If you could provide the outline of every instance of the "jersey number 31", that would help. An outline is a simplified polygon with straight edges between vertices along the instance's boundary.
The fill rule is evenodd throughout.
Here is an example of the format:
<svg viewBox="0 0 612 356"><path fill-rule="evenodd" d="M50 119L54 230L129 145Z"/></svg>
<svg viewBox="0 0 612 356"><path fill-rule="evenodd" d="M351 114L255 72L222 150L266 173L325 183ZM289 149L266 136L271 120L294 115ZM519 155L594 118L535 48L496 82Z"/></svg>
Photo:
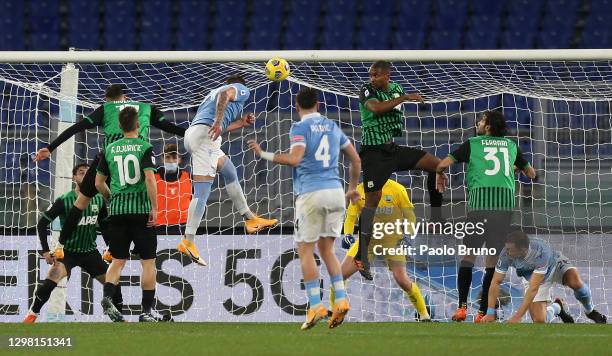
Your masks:
<svg viewBox="0 0 612 356"><path fill-rule="evenodd" d="M503 156L504 172L505 177L510 175L509 155L508 148L504 147L499 148L495 147L485 147L483 152L487 153L484 158L489 161L493 161L494 165L492 169L485 170L484 174L491 176L496 175L500 170L501 166L500 161L497 155L498 151L502 153Z"/></svg>

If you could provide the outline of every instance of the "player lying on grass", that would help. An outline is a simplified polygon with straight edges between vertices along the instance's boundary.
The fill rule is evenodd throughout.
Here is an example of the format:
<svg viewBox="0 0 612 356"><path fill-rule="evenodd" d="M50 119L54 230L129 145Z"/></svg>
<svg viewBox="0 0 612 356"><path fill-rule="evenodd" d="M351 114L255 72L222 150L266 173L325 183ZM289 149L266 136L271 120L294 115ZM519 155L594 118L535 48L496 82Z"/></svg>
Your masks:
<svg viewBox="0 0 612 356"><path fill-rule="evenodd" d="M101 283L105 283L105 276L108 266L103 260L97 249L96 242L97 234L95 225L99 225L102 234L108 241L107 207L101 195L96 195L83 213L80 223L72 234L64 247L63 255L51 256L47 238L49 224L59 216L61 226L62 225L79 192L84 177L89 168L87 164L82 163L73 168L72 179L76 185L75 189L59 197L42 216L37 225L37 230L42 249L42 254L48 264L52 265L45 280L37 287L33 303L23 323L34 323L42 307L49 299L52 292L62 278L69 277L74 267L79 267ZM122 300L121 289L117 287L117 292L113 297L112 302L118 310L122 310Z"/></svg>
<svg viewBox="0 0 612 356"><path fill-rule="evenodd" d="M527 176L532 179L536 176L535 170L524 157L518 145L512 140L505 137L507 129L505 116L499 111L485 111L477 124L477 136L470 138L440 162L437 167L438 179L437 185L440 192L444 191L447 179L444 171L454 163L467 163L466 178L469 191L467 202L468 208L467 220L474 224L484 224L484 233L479 235L475 233L464 237L462 242L467 248L474 249L481 248L485 243L487 248L494 248L497 253L485 257L485 271L482 282L482 292L480 300L480 310L474 321L479 322L486 312L488 292L496 263L510 229L515 201L515 191L516 181L513 167L517 167ZM453 321L464 321L467 317L467 300L472 282L473 268L477 256L472 253L462 256L457 276L458 296L458 308L452 317Z"/></svg>
<svg viewBox="0 0 612 356"><path fill-rule="evenodd" d="M512 323L519 323L528 310L534 323L542 323L552 319L553 315L559 308L553 311L547 310L547 306L551 299L551 289L554 284L566 286L573 290L576 300L582 304L587 317L597 323L605 324L608 319L593 308L590 289L581 279L575 267L570 264L566 257L559 252L552 249L550 245L541 239L529 238L527 234L521 231L515 231L509 235L506 244L499 257L489 292L487 313L480 321L485 322L495 321L496 312L494 308L499 292L500 287L510 267L514 267L518 276L526 279L529 283L522 303L517 311L507 322Z"/></svg>
<svg viewBox="0 0 612 356"><path fill-rule="evenodd" d="M139 136L140 126L138 111L133 106L128 106L119 112L119 124L124 134L123 138L115 141L106 147L103 157L100 161L95 181L96 187L109 202L109 216L111 231L110 244L109 248L113 259L106 273L106 282L104 286L102 304L105 313L114 321L122 321L123 317L111 302L118 288L121 272L130 256L130 247L132 242L140 257L142 272L140 282L142 290L142 312L139 318L140 322L154 322L158 320L151 314L155 295L156 277L155 261L157 250L157 240L155 226L157 218L157 187L154 175L155 169L152 145ZM107 187L106 180L111 176L111 188Z"/></svg>
<svg viewBox="0 0 612 356"><path fill-rule="evenodd" d="M205 98L198 108L197 112L185 134L185 147L191 155L192 163L193 197L189 206L184 239L179 243L178 250L200 265L206 265L205 261L201 256L194 242L196 233L204 216L206 205L217 172L224 178L225 188L235 207L244 218L246 232L250 234L257 233L263 229L272 227L279 222L275 219L263 219L250 210L238 178L236 168L232 162L221 149L221 134L242 128L253 124L255 117L252 112L241 116L242 109L250 94L250 90L246 87L244 78L238 75L233 75L228 78L225 85L211 91Z"/></svg>
<svg viewBox="0 0 612 356"><path fill-rule="evenodd" d="M345 196L338 168L338 158L341 150L350 160L349 175L349 183L346 198L355 203L359 198L359 194L356 190L360 169L360 160L354 147L345 135L334 122L319 114L318 93L315 89L302 88L296 98L296 108L301 121L293 124L290 131L290 152L283 154L262 151L259 145L254 141L248 141L249 145L256 155L273 162L293 166L293 181L294 193L297 197L295 204L295 233L294 238L297 244L306 292L309 300L309 308L306 321L302 326L302 330L310 329L329 313L321 302L319 272L314 256L315 243L330 275L330 283L335 289L336 300L328 324L331 329L340 325L349 310L349 305L343 281L340 264L334 252L334 239L340 237L345 209Z"/></svg>
<svg viewBox="0 0 612 356"><path fill-rule="evenodd" d="M416 222L413 205L409 198L404 186L392 180L387 180L382 189L382 198L379 203L376 213L374 223L394 223L405 219L413 223ZM411 281L406 271L406 255L397 255L385 254L384 257L391 272L397 284L404 292L417 311L420 321L430 321L430 317L426 307L425 302L416 283ZM358 242L354 242L353 232L356 221L364 205L364 198L355 203L349 204L344 225L345 236L342 242L344 248L350 248L341 265L342 274L345 281L358 271L354 261L358 248ZM394 248L403 240L403 234L385 234L382 239L371 239L368 249L368 257L370 261L374 258L374 247L383 248ZM357 188L358 193L363 197L364 190L362 182ZM334 301L334 291L332 287L330 298L333 307Z"/></svg>
<svg viewBox="0 0 612 356"><path fill-rule="evenodd" d="M35 160L39 161L48 158L53 150L71 137L80 132L97 127L101 127L104 134L103 148L124 136L118 121L119 112L125 107L134 107L138 114L140 123L138 135L148 143L150 126L156 127L162 130L182 137L186 130L165 120L163 113L155 105L134 101L130 101L125 94L123 85L109 85L105 92L105 103L101 105L89 115L84 116L83 120L73 125L64 131L46 148L42 148L37 152ZM95 158L88 173L84 178L78 196L65 219L64 226L60 233L59 242L51 253L60 253L63 246L77 227L83 212L91 200L98 192L95 186L95 180L98 163L103 159L101 151ZM108 263L112 259L106 252L104 258Z"/></svg>

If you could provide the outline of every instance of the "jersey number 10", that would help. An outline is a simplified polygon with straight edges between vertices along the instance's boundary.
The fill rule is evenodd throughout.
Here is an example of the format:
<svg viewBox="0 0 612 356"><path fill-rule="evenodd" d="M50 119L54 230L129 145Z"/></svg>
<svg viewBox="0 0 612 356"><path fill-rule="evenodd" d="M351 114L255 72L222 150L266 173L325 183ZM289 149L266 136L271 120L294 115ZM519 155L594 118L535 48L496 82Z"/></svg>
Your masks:
<svg viewBox="0 0 612 356"><path fill-rule="evenodd" d="M132 185L137 183L140 181L141 177L139 162L138 158L134 155L130 154L125 156L115 156L114 160L117 164L118 171L119 175L120 185L125 187L126 183ZM133 168L134 176L130 176L130 163L132 163Z"/></svg>
<svg viewBox="0 0 612 356"><path fill-rule="evenodd" d="M484 158L488 161L493 161L494 167L490 169L485 170L484 174L491 176L496 175L500 171L501 165L500 161L497 155L498 151L502 153L503 157L504 170L504 174L506 177L510 175L510 169L508 148L504 147L499 148L495 147L485 147L483 152L487 153Z"/></svg>

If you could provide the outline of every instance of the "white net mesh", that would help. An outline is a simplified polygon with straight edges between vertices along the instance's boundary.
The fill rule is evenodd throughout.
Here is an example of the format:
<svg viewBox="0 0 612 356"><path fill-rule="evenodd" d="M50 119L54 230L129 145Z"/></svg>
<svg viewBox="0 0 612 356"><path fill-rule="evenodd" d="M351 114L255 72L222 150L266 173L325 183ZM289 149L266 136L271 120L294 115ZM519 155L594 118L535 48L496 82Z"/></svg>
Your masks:
<svg viewBox="0 0 612 356"><path fill-rule="evenodd" d="M261 63L161 63L75 64L79 71L77 115L88 113L100 104L108 84L125 83L129 99L154 103L164 111L167 119L185 127L206 93L222 84L227 75L241 73L253 91L245 110L257 113L256 126L228 135L222 147L235 164L249 204L260 214L280 219L280 229L272 234L243 238L240 217L233 209L221 183L217 182L208 203L204 227L209 234L236 234L232 236L206 236L196 241L211 266L207 271L181 260L175 249L179 237L159 235L158 311L171 311L178 320L263 320L270 321L301 320L306 302L298 263L292 250L293 198L290 169L256 160L246 149L246 139L255 138L267 150L286 150L291 122L297 119L292 100L302 84L322 89L322 112L338 122L343 131L359 145L361 128L357 94L361 85L368 80L369 62L292 62L292 77L279 84L266 81ZM518 210L514 221L533 234L548 240L571 259L592 289L595 307L605 314L611 312L608 301L612 295L612 245L610 241L612 209L612 118L612 67L609 61L544 61L540 62L469 62L435 63L394 62L392 78L410 92L419 92L427 104L405 104L406 131L396 142L423 149L441 158L475 133L475 119L485 110L502 110L508 120L509 133L537 169L539 177L534 183L521 179L517 186ZM38 245L33 228L41 213L61 192L54 191L55 160L32 164L32 153L56 137L60 100L68 99L60 95L62 68L60 64L0 64L3 95L0 110L0 225L3 229L0 250L0 272L4 277L0 286L2 321L20 320L27 310L37 279L43 279L47 268L35 255ZM415 312L385 267L376 265L374 283L365 283L356 276L349 283L353 320L412 320ZM416 279L435 310L435 319L448 320L456 302L456 264L417 258L408 263L409 274ZM76 280L68 284L68 300L77 320L103 320L98 304L102 289L96 283L80 284ZM402 172L393 177L406 186L419 218L424 217L427 203L425 176L419 172ZM464 170L458 166L451 170L450 190L445 194L445 206L455 219L465 214ZM100 129L75 136L75 162L91 160L102 147ZM126 309L137 314L140 295L137 285L138 264L131 262L123 282L135 286L125 288ZM510 296L502 313L509 314L522 301L522 286L515 277L503 291ZM151 140L158 157L164 144L176 143L184 153L181 139L152 128ZM581 311L570 290L556 288L553 294L566 298L575 317ZM474 276L471 301L476 303L482 272L480 268ZM430 246L442 245L448 238L428 236ZM328 292L328 279L323 277L324 293Z"/></svg>

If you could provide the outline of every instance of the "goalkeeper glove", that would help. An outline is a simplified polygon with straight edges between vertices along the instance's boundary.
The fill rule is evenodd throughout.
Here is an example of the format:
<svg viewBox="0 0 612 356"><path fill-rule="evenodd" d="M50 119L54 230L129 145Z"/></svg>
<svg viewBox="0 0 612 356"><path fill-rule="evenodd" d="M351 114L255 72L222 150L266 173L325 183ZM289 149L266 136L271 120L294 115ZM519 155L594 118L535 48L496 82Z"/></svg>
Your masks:
<svg viewBox="0 0 612 356"><path fill-rule="evenodd" d="M342 243L342 248L345 249L349 249L351 246L355 241L355 237L351 234L346 234L343 236Z"/></svg>

